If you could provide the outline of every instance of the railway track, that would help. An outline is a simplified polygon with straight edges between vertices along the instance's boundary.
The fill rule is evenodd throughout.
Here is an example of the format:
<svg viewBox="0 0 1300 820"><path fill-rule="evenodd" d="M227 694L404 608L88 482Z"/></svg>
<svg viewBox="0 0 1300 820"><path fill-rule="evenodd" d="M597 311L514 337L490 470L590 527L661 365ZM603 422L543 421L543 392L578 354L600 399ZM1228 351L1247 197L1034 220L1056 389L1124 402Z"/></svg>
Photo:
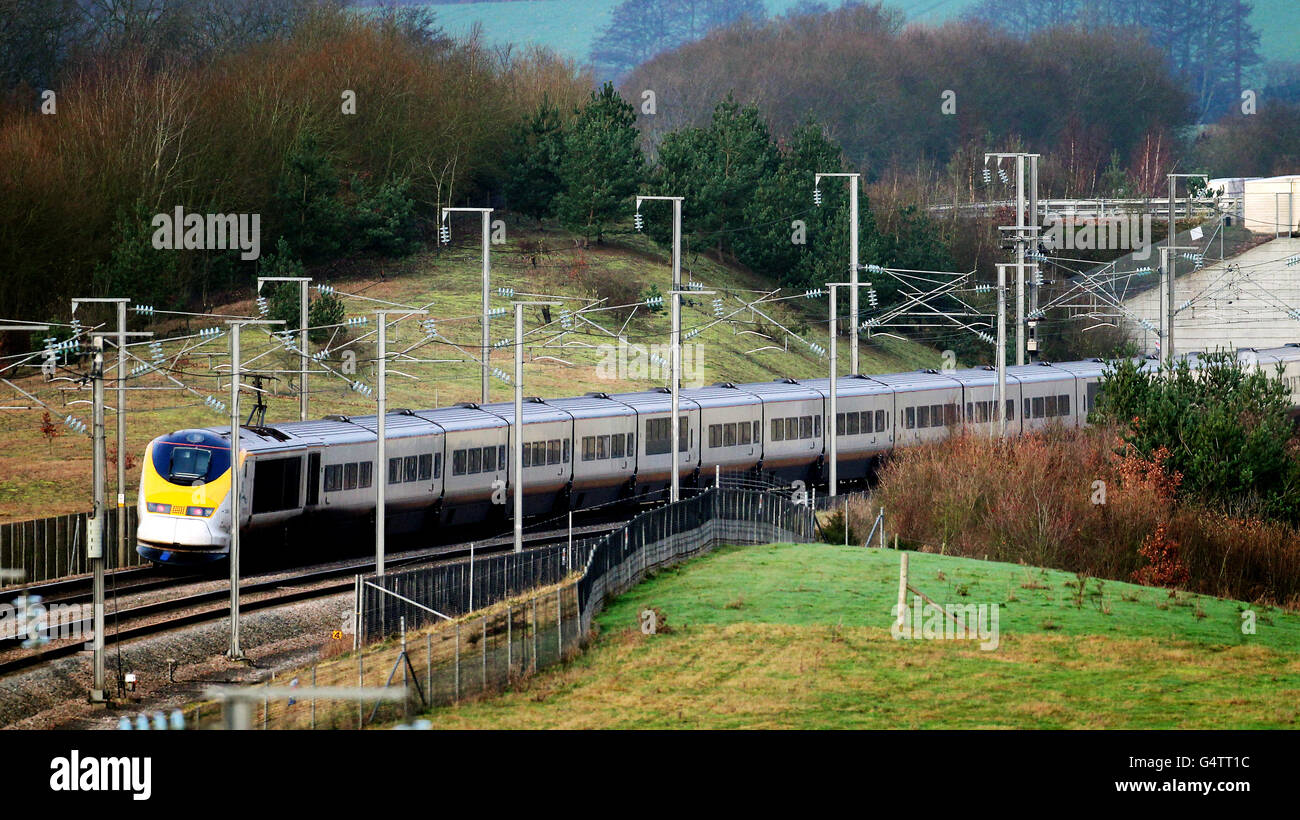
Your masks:
<svg viewBox="0 0 1300 820"><path fill-rule="evenodd" d="M229 587L142 604L104 613L106 624L116 624L116 628L105 635L106 641L127 641L228 617ZM329 566L311 568L263 580L250 579L240 585L240 612L256 611L346 592L354 588L354 576L374 570L373 560L359 560ZM23 652L15 638L0 639L0 677L85 651L85 638L56 640L35 651ZM470 555L470 545L465 543L394 554L385 558L386 569L457 561ZM496 554L513 548L513 538L506 536L473 542L475 555ZM569 537L567 529L525 536L526 549L533 549L564 541ZM51 626L56 630L85 636L93 632L93 620L90 616ZM574 530L574 537L592 538L618 528L623 522L592 524ZM84 603L90 599L87 594L67 594L59 602L63 604ZM179 585L181 579L174 579L177 583L153 585L152 589ZM136 592L154 580L147 580L133 586Z"/></svg>

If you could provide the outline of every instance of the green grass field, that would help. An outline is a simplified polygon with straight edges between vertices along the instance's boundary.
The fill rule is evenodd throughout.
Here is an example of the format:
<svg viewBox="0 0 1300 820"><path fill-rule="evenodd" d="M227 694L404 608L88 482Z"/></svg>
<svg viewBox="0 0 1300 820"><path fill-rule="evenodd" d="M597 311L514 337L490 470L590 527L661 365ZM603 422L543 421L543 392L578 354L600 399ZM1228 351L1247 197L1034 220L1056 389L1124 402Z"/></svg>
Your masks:
<svg viewBox="0 0 1300 820"><path fill-rule="evenodd" d="M465 357L479 347L481 272L478 238L459 233L448 249L426 249L402 260L353 260L312 274L347 293L404 305L427 306L441 334L461 348L442 341L413 348L410 355L425 362L394 361L389 382L389 409L440 407L480 399L480 370ZM684 385L825 376L828 364L808 347L810 341L826 347L825 298L810 300L801 298L766 304L759 309L798 334L792 337L774 323L743 309L728 322L713 324L712 296L696 298L683 307L683 329L703 328L684 358ZM636 299L655 283L663 293L670 289L670 259L642 234L629 233L580 251L573 235L557 230L537 231L511 225L505 243L492 249L492 287L513 287L518 294L560 295L573 310L593 300L571 273L577 260L584 259L592 278L617 278L631 282ZM58 425L59 436L49 443L41 436L41 411L0 412L0 522L82 511L90 508L91 456L89 439ZM585 324L561 339L559 325L527 339L525 394L546 397L576 396L590 390L613 392L640 390L668 383L661 373L613 372L601 367L621 331L631 344L664 346L660 353L666 361L670 322L667 311L652 313L642 308L626 320L603 313L591 316L604 330ZM128 392L128 498L133 500L141 456L150 439L181 428L228 424L228 415L204 406L202 396L185 392L155 373L133 380L131 386L168 388L161 392ZM349 389L351 378L375 387L373 322L330 341L326 364L341 373L344 351L355 353L355 375L314 375L310 384L313 416L375 413L375 400ZM684 261L684 273L718 291L729 313L777 286L743 269L691 254ZM861 344L860 370L869 374L942 366L938 351L903 339L877 336ZM178 367L186 384L226 402L229 387L218 387L214 367L224 365L229 343L225 336L196 348ZM55 407L55 423L69 413L88 422L87 392L73 392L69 382L46 382L35 374L18 380L19 385ZM254 367L297 371L298 357L270 345L264 332L251 327L243 333L243 358ZM269 382L267 422L298 419L296 376L281 373L279 382ZM149 324L133 319L132 328L176 335L221 323L214 319L160 320ZM389 330L389 350L394 353L423 340L418 317ZM251 286L246 294L222 300L215 312L234 315L255 315ZM365 316L386 305L362 299L345 299L348 317ZM492 341L513 339L513 321L505 316L492 321ZM492 366L513 373L512 348L493 353ZM513 386L493 378L491 400L511 401ZM540 310L528 309L524 327L530 331L542 325ZM87 307L77 317L90 324L108 318ZM534 265L521 242L544 245ZM848 374L847 344L840 343L840 373ZM508 308L510 299L493 292L492 306ZM179 350L180 343L165 343L169 357ZM632 362L649 351L633 349ZM114 423L110 412L110 457Z"/></svg>
<svg viewBox="0 0 1300 820"><path fill-rule="evenodd" d="M911 552L911 583L941 603L999 604L1000 646L984 652L971 640L893 640L889 627L898 584L898 552L822 545L771 545L722 549L659 575L619 598L598 617L599 635L587 652L569 664L542 673L502 696L432 711L434 726L447 728L1296 728L1300 715L1300 615L1256 605L1256 635L1242 634L1242 603L1087 578L1081 597L1074 574ZM672 631L649 636L640 633L638 612L659 609Z"/></svg>

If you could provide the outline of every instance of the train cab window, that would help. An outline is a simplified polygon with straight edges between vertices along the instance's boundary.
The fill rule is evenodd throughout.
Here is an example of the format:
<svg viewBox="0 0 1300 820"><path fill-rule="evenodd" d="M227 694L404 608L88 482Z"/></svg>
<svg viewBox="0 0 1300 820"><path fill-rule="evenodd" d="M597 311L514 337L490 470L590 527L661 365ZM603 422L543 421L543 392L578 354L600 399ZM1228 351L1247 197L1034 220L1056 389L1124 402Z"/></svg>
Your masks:
<svg viewBox="0 0 1300 820"><path fill-rule="evenodd" d="M470 448L467 453L467 472L472 475L482 472L482 450L479 448Z"/></svg>
<svg viewBox="0 0 1300 820"><path fill-rule="evenodd" d="M418 460L415 455L403 457L403 481L410 482L417 480L418 472Z"/></svg>
<svg viewBox="0 0 1300 820"><path fill-rule="evenodd" d="M495 472L497 468L496 459L496 447L491 446L482 448L482 472Z"/></svg>
<svg viewBox="0 0 1300 820"><path fill-rule="evenodd" d="M844 418L844 423L838 433L846 435L857 435L860 431L860 415L856 413L848 413Z"/></svg>
<svg viewBox="0 0 1300 820"><path fill-rule="evenodd" d="M1068 394L1063 394L1058 396L1058 407L1057 405L1058 415L1070 415L1070 398Z"/></svg>
<svg viewBox="0 0 1300 820"><path fill-rule="evenodd" d="M419 454L417 464L417 476L420 481L430 480L432 477L432 454Z"/></svg>
<svg viewBox="0 0 1300 820"><path fill-rule="evenodd" d="M771 420L771 440L775 442L779 442L784 440L784 421L780 418Z"/></svg>
<svg viewBox="0 0 1300 820"><path fill-rule="evenodd" d="M359 470L358 489L365 489L372 486L373 462L366 461L359 464Z"/></svg>
<svg viewBox="0 0 1300 820"><path fill-rule="evenodd" d="M709 442L708 446L712 448L722 447L722 425L717 424L709 425Z"/></svg>
<svg viewBox="0 0 1300 820"><path fill-rule="evenodd" d="M453 451L452 476L458 476L466 474L467 456L467 450L462 450Z"/></svg>
<svg viewBox="0 0 1300 820"><path fill-rule="evenodd" d="M737 431L738 438L737 443L740 445L749 445L751 442L751 427L749 423L745 422L740 422Z"/></svg>
<svg viewBox="0 0 1300 820"><path fill-rule="evenodd" d="M434 479L440 479L442 472L442 453L436 453L434 456Z"/></svg>
<svg viewBox="0 0 1300 820"><path fill-rule="evenodd" d="M916 425L916 407L909 407L905 409L905 425L906 429L914 429Z"/></svg>
<svg viewBox="0 0 1300 820"><path fill-rule="evenodd" d="M917 428L926 428L930 426L930 407L927 405L922 405L917 408L918 413L917 424Z"/></svg>
<svg viewBox="0 0 1300 820"><path fill-rule="evenodd" d="M343 465L330 465L325 467L324 474L324 491L331 492L341 490L343 483Z"/></svg>
<svg viewBox="0 0 1300 820"><path fill-rule="evenodd" d="M547 464L550 465L560 464L562 460L561 451L561 440L555 439L547 441ZM622 442L621 441L621 436L616 437Z"/></svg>
<svg viewBox="0 0 1300 820"><path fill-rule="evenodd" d="M723 447L729 447L736 445L736 423L727 423L724 426Z"/></svg>
<svg viewBox="0 0 1300 820"><path fill-rule="evenodd" d="M595 436L584 436L582 440L582 461L591 461L595 459Z"/></svg>
<svg viewBox="0 0 1300 820"><path fill-rule="evenodd" d="M357 489L358 476L359 468L357 463L349 463L344 465L344 490L352 490Z"/></svg>

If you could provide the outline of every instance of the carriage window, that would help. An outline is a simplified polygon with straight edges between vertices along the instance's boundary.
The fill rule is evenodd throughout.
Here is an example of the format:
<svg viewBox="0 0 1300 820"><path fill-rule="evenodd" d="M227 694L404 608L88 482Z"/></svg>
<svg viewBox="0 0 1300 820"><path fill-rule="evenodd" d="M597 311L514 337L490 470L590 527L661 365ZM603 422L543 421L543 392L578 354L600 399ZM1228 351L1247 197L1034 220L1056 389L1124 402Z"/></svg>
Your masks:
<svg viewBox="0 0 1300 820"><path fill-rule="evenodd" d="M433 459L432 454L422 454L418 456L418 480L428 480L432 478L432 463Z"/></svg>
<svg viewBox="0 0 1300 820"><path fill-rule="evenodd" d="M978 403L968 402L966 406L966 419L973 422L976 418L976 412L975 408Z"/></svg>
<svg viewBox="0 0 1300 820"><path fill-rule="evenodd" d="M1024 419L1032 418L1031 407L1031 398L1024 398Z"/></svg>
<svg viewBox="0 0 1300 820"><path fill-rule="evenodd" d="M358 463L349 463L344 466L344 490L353 490L357 488L358 472Z"/></svg>
<svg viewBox="0 0 1300 820"><path fill-rule="evenodd" d="M1044 401L1043 397L1032 397L1032 418L1042 418L1044 415Z"/></svg>
<svg viewBox="0 0 1300 820"><path fill-rule="evenodd" d="M761 444L761 423L758 421L753 421L753 443L757 444Z"/></svg>
<svg viewBox="0 0 1300 820"><path fill-rule="evenodd" d="M1070 398L1068 394L1063 394L1058 396L1058 415L1070 415Z"/></svg>
<svg viewBox="0 0 1300 820"><path fill-rule="evenodd" d="M784 421L781 419L771 419L771 441L784 441Z"/></svg>
<svg viewBox="0 0 1300 820"><path fill-rule="evenodd" d="M368 461L366 462L361 462L359 466L359 478L358 487L362 489L368 488L372 486L373 463Z"/></svg>
<svg viewBox="0 0 1300 820"><path fill-rule="evenodd" d="M434 459L434 478L437 479L441 478L442 468L442 453L436 453Z"/></svg>
<svg viewBox="0 0 1300 820"><path fill-rule="evenodd" d="M558 464L561 463L561 440L556 439L547 441L547 461L548 465Z"/></svg>
<svg viewBox="0 0 1300 820"><path fill-rule="evenodd" d="M836 417L836 435L845 435L846 429L845 413L838 413Z"/></svg>
<svg viewBox="0 0 1300 820"><path fill-rule="evenodd" d="M562 451L563 463L569 463L570 459L570 449L571 445L570 440L566 438L567 439L562 440ZM630 452L631 433L628 437L629 443L629 450Z"/></svg>
<svg viewBox="0 0 1300 820"><path fill-rule="evenodd" d="M499 445L497 448L497 462L501 470L502 469L506 469L507 462L506 451L506 445Z"/></svg>
<svg viewBox="0 0 1300 820"><path fill-rule="evenodd" d="M1014 420L1015 416L1014 411L1015 407L1014 400L1008 399L1006 402L1006 411L1008 420Z"/></svg>
<svg viewBox="0 0 1300 820"><path fill-rule="evenodd" d="M1049 395L1044 398L1044 417L1055 417L1057 414L1057 397L1054 395Z"/></svg>
<svg viewBox="0 0 1300 820"><path fill-rule="evenodd" d="M408 482L417 480L417 456L405 456L403 462L403 480Z"/></svg>
<svg viewBox="0 0 1300 820"><path fill-rule="evenodd" d="M877 432L884 432L888 424L885 410L876 410L876 419L875 428Z"/></svg>
<svg viewBox="0 0 1300 820"><path fill-rule="evenodd" d="M722 446L722 425L714 424L709 426L709 447L714 448Z"/></svg>
<svg viewBox="0 0 1300 820"><path fill-rule="evenodd" d="M931 406L931 426L938 427L943 425L943 405L936 404Z"/></svg>
<svg viewBox="0 0 1300 820"><path fill-rule="evenodd" d="M906 429L914 429L916 425L916 407L909 407L905 409L905 425Z"/></svg>
<svg viewBox="0 0 1300 820"><path fill-rule="evenodd" d="M927 405L918 406L918 413L917 428L926 428L930 426L930 407Z"/></svg>
<svg viewBox="0 0 1300 820"><path fill-rule="evenodd" d="M597 459L603 460L609 458L610 436L608 435L597 436Z"/></svg>
<svg viewBox="0 0 1300 820"><path fill-rule="evenodd" d="M800 439L809 439L813 437L813 432L812 417L809 416L799 417Z"/></svg>
<svg viewBox="0 0 1300 820"><path fill-rule="evenodd" d="M728 423L724 425L724 435L723 446L729 447L736 445L736 423Z"/></svg>
<svg viewBox="0 0 1300 820"><path fill-rule="evenodd" d="M533 450L533 462L534 466L544 466L547 462L546 454L547 448L547 441L537 441L532 444Z"/></svg>
<svg viewBox="0 0 1300 820"><path fill-rule="evenodd" d="M522 454L522 468L529 468L532 463L531 457L532 451L528 442L523 443L521 448Z"/></svg>
<svg viewBox="0 0 1300 820"><path fill-rule="evenodd" d="M452 476L464 475L466 473L467 455L467 451L462 449L454 451L453 457Z"/></svg>
<svg viewBox="0 0 1300 820"><path fill-rule="evenodd" d="M336 491L342 489L342 465L330 465L325 468L324 475L324 491L329 492Z"/></svg>
<svg viewBox="0 0 1300 820"><path fill-rule="evenodd" d="M670 452L671 429L669 419L647 420L645 427L646 455L662 454Z"/></svg>
<svg viewBox="0 0 1300 820"><path fill-rule="evenodd" d="M821 438L821 417L822 416L818 415L813 417L814 428L813 433L814 437Z"/></svg>
<svg viewBox="0 0 1300 820"><path fill-rule="evenodd" d="M861 432L865 434L873 432L873 413L870 411L865 411L861 413Z"/></svg>
<svg viewBox="0 0 1300 820"><path fill-rule="evenodd" d="M472 448L468 450L468 459L467 470L469 474L477 474L481 472L482 468L482 450L479 448Z"/></svg>
<svg viewBox="0 0 1300 820"><path fill-rule="evenodd" d="M859 421L860 417L858 413L854 412L846 415L842 430L837 431L846 435L857 435L860 431L860 426Z"/></svg>
<svg viewBox="0 0 1300 820"><path fill-rule="evenodd" d="M679 431L679 452L688 452L689 445L693 445L693 430L690 430L689 421L685 421L681 425Z"/></svg>
<svg viewBox="0 0 1300 820"><path fill-rule="evenodd" d="M582 458L583 462L595 460L595 436L584 436L582 440Z"/></svg>
<svg viewBox="0 0 1300 820"><path fill-rule="evenodd" d="M749 422L743 422L739 424L738 431L738 444L743 445L747 445L751 443L751 439L750 432L751 428Z"/></svg>
<svg viewBox="0 0 1300 820"><path fill-rule="evenodd" d="M492 446L482 448L482 468L483 472L495 472L497 468L496 456L497 454L496 447Z"/></svg>
<svg viewBox="0 0 1300 820"><path fill-rule="evenodd" d="M394 484L401 483L401 457L388 459L388 473L387 484ZM461 461L461 466L460 470L463 471L463 456ZM459 451L457 455L462 456L464 451Z"/></svg>
<svg viewBox="0 0 1300 820"><path fill-rule="evenodd" d="M797 417L787 417L785 420L785 436L786 440L797 440L799 437L799 426Z"/></svg>
<svg viewBox="0 0 1300 820"><path fill-rule="evenodd" d="M625 440L623 434L614 434L611 439L611 458L620 459L624 457L624 446ZM558 451L558 441L556 441L557 448Z"/></svg>
<svg viewBox="0 0 1300 820"><path fill-rule="evenodd" d="M958 404L948 404L944 406L944 423L947 425L952 425L958 422Z"/></svg>
<svg viewBox="0 0 1300 820"><path fill-rule="evenodd" d="M1097 399L1100 393L1100 384L1096 382L1091 382L1087 384L1085 402L1085 407L1086 411L1090 412L1095 409Z"/></svg>

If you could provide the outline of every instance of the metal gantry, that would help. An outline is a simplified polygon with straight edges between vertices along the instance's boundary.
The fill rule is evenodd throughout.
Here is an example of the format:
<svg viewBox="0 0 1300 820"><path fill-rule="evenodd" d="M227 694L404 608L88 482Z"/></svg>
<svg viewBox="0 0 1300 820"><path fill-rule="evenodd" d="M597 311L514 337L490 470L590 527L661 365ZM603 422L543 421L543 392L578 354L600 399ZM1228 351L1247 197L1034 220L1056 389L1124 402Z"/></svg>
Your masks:
<svg viewBox="0 0 1300 820"><path fill-rule="evenodd" d="M858 192L860 187L860 173L835 173L815 173L814 188L816 193L822 177L845 178L849 180L850 203L849 226L849 243L850 303L849 316L851 327L850 369L852 374L857 374L859 367L858 357L859 353L858 346L860 320L858 291L859 279L859 236ZM819 195L815 193L816 201L820 201Z"/></svg>
<svg viewBox="0 0 1300 820"><path fill-rule="evenodd" d="M481 296L481 403L489 403L490 369L490 357L491 347L489 323L490 319L489 293L490 289L490 257L492 208L456 207L443 207L441 211L441 220L443 224L443 243L450 241L447 226L448 215L452 213L477 213L481 215L482 271Z"/></svg>
<svg viewBox="0 0 1300 820"><path fill-rule="evenodd" d="M522 464L523 442L523 422L522 413L523 391L523 308L529 306L555 306L562 303L557 301L514 301L515 344L514 357L514 427L512 441L512 458L511 471L513 486L513 521L514 553L522 552L523 512L523 477ZM576 462L577 456L575 452L572 456Z"/></svg>
<svg viewBox="0 0 1300 820"><path fill-rule="evenodd" d="M409 309L398 311L379 310L375 312L377 323L377 379L376 464L372 475L376 490L375 527L376 575L381 576L385 575L386 501L387 469L386 442L386 415L387 338L388 316L392 313L401 313L403 318L415 315L428 315L428 310Z"/></svg>
<svg viewBox="0 0 1300 820"><path fill-rule="evenodd" d="M299 317L300 397L300 421L307 421L309 410L308 384L309 362L308 318L309 314L308 286L313 280L309 277L259 276L257 280L257 293L261 293L264 283L269 282L295 282L299 284Z"/></svg>

